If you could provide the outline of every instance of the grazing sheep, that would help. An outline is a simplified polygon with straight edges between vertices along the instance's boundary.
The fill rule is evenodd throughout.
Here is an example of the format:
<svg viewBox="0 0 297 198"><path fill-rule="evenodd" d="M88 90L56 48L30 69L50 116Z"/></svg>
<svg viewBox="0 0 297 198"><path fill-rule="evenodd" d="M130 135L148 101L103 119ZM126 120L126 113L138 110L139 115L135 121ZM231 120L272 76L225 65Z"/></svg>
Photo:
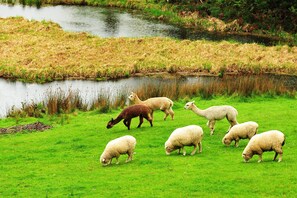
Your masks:
<svg viewBox="0 0 297 198"><path fill-rule="evenodd" d="M220 120L226 117L229 123L230 123L229 132L230 128L237 124L238 124L236 117L238 114L237 110L234 107L226 105L220 106L213 106L208 108L204 110L199 109L194 103L194 100L193 102L189 102L183 107L186 109L192 110L194 113L200 116L204 117L208 120L207 125L210 129L210 133L212 136L214 132L214 128L216 120Z"/></svg>
<svg viewBox="0 0 297 198"><path fill-rule="evenodd" d="M113 119L113 118L108 122L107 127L108 129L113 127L114 125L118 123L123 119L124 119L123 123L124 123L126 127L130 130L131 119L139 116L139 120L140 120L139 124L137 128L138 128L142 125L143 121L143 117L144 118L150 122L151 127L153 126L152 121L153 119L152 114L152 110L148 107L145 105L137 104L139 105L133 105L126 108L120 113L116 119Z"/></svg>
<svg viewBox="0 0 297 198"><path fill-rule="evenodd" d="M100 161L103 165L107 165L111 164L113 158L116 158L116 164L118 164L118 158L119 158L121 154L128 154L128 157L126 161L127 162L131 161L133 156L136 143L136 139L132 136L128 135L126 135L110 141L106 146L104 150L104 151L100 157Z"/></svg>
<svg viewBox="0 0 297 198"><path fill-rule="evenodd" d="M250 121L249 122L245 122L240 124L234 125L230 130L224 137L222 140L223 144L229 146L234 139L235 142L235 146L238 147L239 141L241 139L250 139L256 134L258 129L258 125L256 122Z"/></svg>
<svg viewBox="0 0 297 198"><path fill-rule="evenodd" d="M254 154L259 155L259 159L258 162L262 162L262 156L263 152L268 151L275 151L274 161L275 161L278 154L280 154L280 156L278 162L282 162L282 156L283 152L282 147L285 143L285 137L283 133L279 131L275 130L271 130L271 131L264 132L260 134L258 134L252 137L242 153L242 157L244 158L245 162L247 162L252 158Z"/></svg>
<svg viewBox="0 0 297 198"><path fill-rule="evenodd" d="M131 101L135 104L144 104L146 105L154 111L154 110L158 110L158 109L164 112L165 114L164 120L166 120L167 116L170 114L173 121L174 117L174 113L172 109L173 103L173 101L166 97L156 97L150 98L144 101L141 101L137 95L136 93L131 92L131 95L128 97L130 101Z"/></svg>
<svg viewBox="0 0 297 198"><path fill-rule="evenodd" d="M199 146L199 153L203 152L202 151L202 146L203 130L200 126L194 125L190 125L185 127L175 129L171 134L169 138L165 143L165 150L167 155L168 155L173 151L179 149L179 155L180 153L180 149L184 150L183 151L183 155L186 155L186 150L185 152L184 146L194 146L194 150L191 152L191 156L195 154L197 149L197 146Z"/></svg>

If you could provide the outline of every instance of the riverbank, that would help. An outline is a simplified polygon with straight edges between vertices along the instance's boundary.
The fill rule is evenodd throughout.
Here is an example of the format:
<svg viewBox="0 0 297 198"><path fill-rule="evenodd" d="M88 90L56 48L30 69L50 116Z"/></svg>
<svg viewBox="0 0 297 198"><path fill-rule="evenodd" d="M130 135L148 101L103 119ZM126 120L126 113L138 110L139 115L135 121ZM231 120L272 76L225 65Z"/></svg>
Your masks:
<svg viewBox="0 0 297 198"><path fill-rule="evenodd" d="M55 80L74 79L88 79L97 80L112 79L136 76L140 74L145 75L152 73L164 72L173 75L180 73L219 75L223 75L226 73L239 75L268 73L281 74L297 75L297 47L284 46L276 46L268 47L256 44L242 44L223 41L222 42L178 40L166 38L103 38L97 37L84 33L73 33L65 32L55 23L43 21L29 21L22 18L10 18L6 19L0 19L0 32L1 36L0 45L0 77L33 82L47 82Z"/></svg>

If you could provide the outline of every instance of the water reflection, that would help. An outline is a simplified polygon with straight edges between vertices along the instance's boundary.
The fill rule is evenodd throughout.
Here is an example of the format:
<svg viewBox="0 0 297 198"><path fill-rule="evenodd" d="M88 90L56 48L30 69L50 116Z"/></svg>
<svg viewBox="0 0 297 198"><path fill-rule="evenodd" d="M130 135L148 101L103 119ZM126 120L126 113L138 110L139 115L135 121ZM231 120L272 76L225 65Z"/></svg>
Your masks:
<svg viewBox="0 0 297 198"><path fill-rule="evenodd" d="M34 19L39 21L48 20L58 23L65 31L80 32L86 32L103 37L134 37L157 36L165 37L170 35L170 32L174 32L178 31L178 28L173 26L144 20L138 17L117 9L85 6L62 6L64 5L42 7L38 9L34 7L17 5L13 6L4 5L0 5L0 17L4 18L16 16L21 16L30 20Z"/></svg>
<svg viewBox="0 0 297 198"><path fill-rule="evenodd" d="M246 36L223 34L204 32L199 32L192 30L189 28L183 28L171 25L169 25L152 20L151 21L144 19L144 16L136 12L130 13L118 9L84 6L65 6L61 5L55 6L48 6L39 8L19 5L0 5L0 17L4 18L16 16L20 16L32 20L32 19L40 21L45 20L50 20L59 24L65 31L82 32L87 32L102 37L148 37L152 36L165 37L171 37L181 39L186 39L195 40L199 39L212 40L233 40L244 43L251 43L255 42L267 45L272 45L276 43L274 40L255 36Z"/></svg>
<svg viewBox="0 0 297 198"><path fill-rule="evenodd" d="M104 16L103 20L105 23L105 28L106 26L105 30L106 32L110 32L114 35L116 35L118 33L119 29L118 26L119 28L119 18L114 11L108 10L107 9L105 13L104 11L105 17Z"/></svg>

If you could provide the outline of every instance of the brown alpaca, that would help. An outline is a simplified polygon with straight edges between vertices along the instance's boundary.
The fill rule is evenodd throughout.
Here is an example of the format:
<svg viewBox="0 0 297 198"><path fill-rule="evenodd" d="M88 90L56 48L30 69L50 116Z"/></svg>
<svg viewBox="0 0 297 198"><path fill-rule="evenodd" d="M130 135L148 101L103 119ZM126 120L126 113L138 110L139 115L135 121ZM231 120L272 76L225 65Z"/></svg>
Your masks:
<svg viewBox="0 0 297 198"><path fill-rule="evenodd" d="M123 123L124 123L126 127L130 130L131 119L139 116L139 120L140 120L139 124L137 128L138 128L142 125L143 121L143 117L144 118L150 122L151 127L153 126L152 121L153 119L152 114L152 110L148 107L145 105L139 104L137 105L133 105L126 108L120 113L116 119L113 119L113 118L108 122L107 127L108 129L113 127L114 125L118 123L122 120L124 119Z"/></svg>

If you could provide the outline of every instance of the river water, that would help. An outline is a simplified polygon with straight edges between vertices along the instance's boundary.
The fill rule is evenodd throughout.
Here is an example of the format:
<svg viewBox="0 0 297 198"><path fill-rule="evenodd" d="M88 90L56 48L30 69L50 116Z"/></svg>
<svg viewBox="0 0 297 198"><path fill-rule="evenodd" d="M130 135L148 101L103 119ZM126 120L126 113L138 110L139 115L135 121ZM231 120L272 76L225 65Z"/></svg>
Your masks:
<svg viewBox="0 0 297 198"><path fill-rule="evenodd" d="M98 82L94 81L77 80L73 80L57 81L49 83L43 84L30 83L26 83L15 81L11 81L0 79L0 117L5 117L8 111L13 107L18 108L22 108L22 103L31 104L33 103L36 104L47 100L49 93L69 93L69 91L74 92L79 94L85 104L90 104L100 96L113 100L122 95L127 95L143 86L148 85L158 85L166 83L178 83L178 87L184 84L203 83L208 83L211 79L208 77L199 77L184 78L180 80L174 78L165 80L160 78L138 77L123 79L115 81L102 81Z"/></svg>
<svg viewBox="0 0 297 198"><path fill-rule="evenodd" d="M244 43L260 43L266 45L273 45L275 41L268 38L253 36L246 36L223 34L218 34L198 31L194 31L189 28L184 28L166 24L156 20L148 20L141 14L137 12L130 12L118 9L86 6L68 6L62 5L41 7L39 8L32 6L14 5L0 4L0 18L3 18L20 16L30 20L36 20L40 21L44 20L49 21L49 20L59 24L65 31L80 32L87 32L94 35L102 37L168 37L180 39L187 39L194 40L201 39L218 41L219 40L233 40Z"/></svg>

